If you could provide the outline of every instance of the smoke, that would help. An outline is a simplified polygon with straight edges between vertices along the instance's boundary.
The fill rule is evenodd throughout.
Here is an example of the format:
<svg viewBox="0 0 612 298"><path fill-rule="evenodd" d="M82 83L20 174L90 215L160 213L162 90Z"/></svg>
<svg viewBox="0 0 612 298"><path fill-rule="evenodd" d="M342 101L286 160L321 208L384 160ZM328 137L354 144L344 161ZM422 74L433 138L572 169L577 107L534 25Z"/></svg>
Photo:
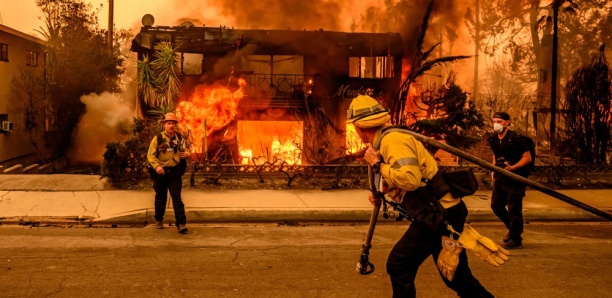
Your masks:
<svg viewBox="0 0 612 298"><path fill-rule="evenodd" d="M235 18L236 26L240 28L253 29L314 30L322 28L325 30L335 31L342 30L340 20L342 10L341 1L334 1L312 0L307 1L301 0L287 0L283 1L273 0L261 0L257 1L245 0L231 0L227 1L219 1L223 14L231 15Z"/></svg>
<svg viewBox="0 0 612 298"><path fill-rule="evenodd" d="M81 118L73 137L73 147L68 151L68 156L72 164L100 164L107 142L123 140L129 132L133 120L132 107L128 104L124 103L121 95L105 92L100 95L94 94L85 95L81 96L81 101L86 107L86 112Z"/></svg>

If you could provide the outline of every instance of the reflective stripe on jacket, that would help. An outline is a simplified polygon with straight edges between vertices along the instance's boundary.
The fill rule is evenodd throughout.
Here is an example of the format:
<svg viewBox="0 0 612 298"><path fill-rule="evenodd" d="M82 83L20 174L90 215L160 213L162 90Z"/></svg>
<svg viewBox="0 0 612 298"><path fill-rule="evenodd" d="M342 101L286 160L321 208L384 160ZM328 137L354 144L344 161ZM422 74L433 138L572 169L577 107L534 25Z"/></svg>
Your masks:
<svg viewBox="0 0 612 298"><path fill-rule="evenodd" d="M383 132L386 127L383 127L375 133L373 148L379 151L384 160L380 168L380 172L389 188L386 194L396 201L403 197L406 192L415 190L426 185L425 181L433 178L438 171L438 167L434 158L421 143L412 136L406 133L400 128L388 128ZM454 198L449 192L439 201L446 209L459 203L460 199Z"/></svg>

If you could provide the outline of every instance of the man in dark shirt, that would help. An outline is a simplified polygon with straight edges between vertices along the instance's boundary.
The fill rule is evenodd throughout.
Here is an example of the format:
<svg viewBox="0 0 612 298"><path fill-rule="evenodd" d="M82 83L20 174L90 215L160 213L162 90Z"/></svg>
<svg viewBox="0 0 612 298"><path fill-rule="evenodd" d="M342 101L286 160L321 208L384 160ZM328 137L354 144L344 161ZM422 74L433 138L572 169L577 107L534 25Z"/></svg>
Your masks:
<svg viewBox="0 0 612 298"><path fill-rule="evenodd" d="M522 202L525 195L526 186L524 184L503 176L497 173L492 173L493 185L493 191L491 199L491 208L496 215L504 224L509 231L503 239L504 247L508 249L515 249L522 248L523 219L522 210ZM520 138L516 137L516 133L508 129L510 125L510 116L505 112L496 112L493 117L494 133L490 136L489 141L490 146L493 153L493 162L494 164L518 175L525 177L529 175L530 171L528 166L532 159L528 145Z"/></svg>

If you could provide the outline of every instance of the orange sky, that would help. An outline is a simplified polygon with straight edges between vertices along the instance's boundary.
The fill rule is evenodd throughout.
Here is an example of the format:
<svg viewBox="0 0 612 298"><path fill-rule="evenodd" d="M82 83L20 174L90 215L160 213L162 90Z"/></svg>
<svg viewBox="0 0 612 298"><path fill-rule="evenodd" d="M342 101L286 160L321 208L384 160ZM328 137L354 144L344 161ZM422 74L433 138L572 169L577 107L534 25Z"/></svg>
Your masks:
<svg viewBox="0 0 612 298"><path fill-rule="evenodd" d="M225 25L229 27L235 26L232 19L223 18L218 9L210 5L206 5L206 0L114 0L114 22L116 28L134 28L133 32L140 30L142 16L148 13L154 16L156 25L177 25L177 18L186 17L200 20L210 26ZM0 0L0 23L17 30L40 37L35 31L43 24L38 18L42 15L34 0ZM343 0L341 9L351 15L359 14L359 6L382 2L382 0ZM108 0L85 0L95 8L102 6L99 16L100 27L106 30L108 22ZM351 20L341 20L342 25L346 31Z"/></svg>
<svg viewBox="0 0 612 298"><path fill-rule="evenodd" d="M40 10L36 5L34 0L0 0L0 19L2 24L25 33L37 35L34 30L40 27L43 23L37 18L42 15ZM140 25L140 20L144 14L149 13L153 14L161 10L162 7L173 0L148 0L144 1L124 0L114 0L114 6L115 26L119 27L130 28L135 25ZM108 0L93 0L84 2L90 2L94 8L104 6L99 14L100 20L100 27L106 29L108 22Z"/></svg>

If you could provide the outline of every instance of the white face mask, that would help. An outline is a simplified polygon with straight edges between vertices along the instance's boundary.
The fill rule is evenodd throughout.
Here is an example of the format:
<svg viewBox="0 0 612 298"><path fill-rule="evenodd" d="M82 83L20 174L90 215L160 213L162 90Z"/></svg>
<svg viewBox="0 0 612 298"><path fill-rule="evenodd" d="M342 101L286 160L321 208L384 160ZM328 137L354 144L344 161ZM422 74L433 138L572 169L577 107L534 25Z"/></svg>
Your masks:
<svg viewBox="0 0 612 298"><path fill-rule="evenodd" d="M494 123L493 128L496 133L502 133L504 130L504 126L502 124L498 123Z"/></svg>

